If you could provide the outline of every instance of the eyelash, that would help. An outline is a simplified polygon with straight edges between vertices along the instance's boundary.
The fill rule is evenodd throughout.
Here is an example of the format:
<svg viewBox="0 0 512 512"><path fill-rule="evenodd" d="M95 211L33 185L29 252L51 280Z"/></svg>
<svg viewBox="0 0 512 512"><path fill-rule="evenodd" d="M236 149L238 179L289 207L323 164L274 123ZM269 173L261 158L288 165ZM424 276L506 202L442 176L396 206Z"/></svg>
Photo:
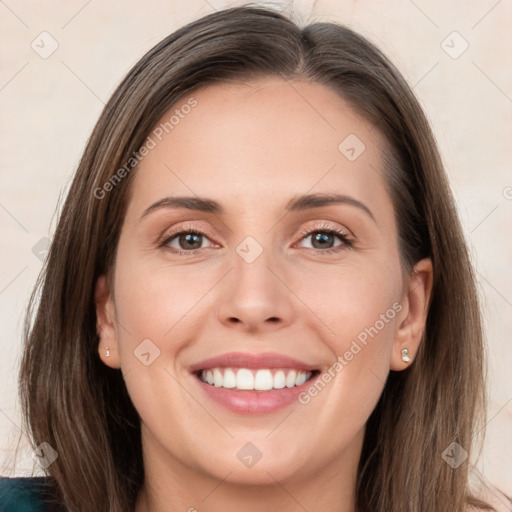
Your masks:
<svg viewBox="0 0 512 512"><path fill-rule="evenodd" d="M312 229L307 229L301 232L301 240L315 233L320 233L338 236L337 237L341 240L342 244L336 247L331 248L327 249L312 249L322 254L330 254L337 253L343 250L349 249L353 247L353 241L347 233L336 227L331 226L326 224L323 224Z"/></svg>
<svg viewBox="0 0 512 512"><path fill-rule="evenodd" d="M331 254L339 252L353 247L353 242L347 233L337 228L325 224L311 229L302 231L300 235L302 240L308 236L316 233L320 233L332 235L336 235L342 242L342 244L336 247L327 249L312 249L321 254ZM193 234L210 238L210 236L206 233L193 227L186 227L166 235L160 240L159 248L163 248L179 235L186 234ZM203 249L196 249L188 251L167 248L168 251L174 254L181 255L194 255Z"/></svg>

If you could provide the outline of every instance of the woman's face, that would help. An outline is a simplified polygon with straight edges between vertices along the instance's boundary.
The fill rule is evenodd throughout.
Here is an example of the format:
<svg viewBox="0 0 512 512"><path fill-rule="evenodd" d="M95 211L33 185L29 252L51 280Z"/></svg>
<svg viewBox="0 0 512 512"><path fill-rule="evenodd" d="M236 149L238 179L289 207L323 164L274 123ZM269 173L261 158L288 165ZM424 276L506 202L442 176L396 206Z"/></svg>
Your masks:
<svg viewBox="0 0 512 512"><path fill-rule="evenodd" d="M152 470L172 469L230 481L251 484L299 479L330 470L339 475L341 464L354 466L359 459L365 424L379 398L390 370L402 370L408 365L399 357L404 346L414 358L421 335L429 291L429 265L422 261L413 277L402 275L393 207L383 179L383 142L378 132L335 93L320 85L271 79L245 84L224 84L202 88L173 107L150 135L153 142L133 177L130 199L119 241L111 291L102 277L97 288L101 359L110 366L122 369L128 391L140 416L145 462Z"/></svg>

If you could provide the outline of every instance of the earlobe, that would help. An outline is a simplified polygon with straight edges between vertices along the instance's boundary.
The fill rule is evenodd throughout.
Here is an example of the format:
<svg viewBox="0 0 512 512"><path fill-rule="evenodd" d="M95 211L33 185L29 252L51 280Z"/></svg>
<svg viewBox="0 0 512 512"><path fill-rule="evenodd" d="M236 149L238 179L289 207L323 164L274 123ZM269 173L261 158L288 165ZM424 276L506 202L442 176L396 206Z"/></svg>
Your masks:
<svg viewBox="0 0 512 512"><path fill-rule="evenodd" d="M115 325L115 314L113 301L106 276L103 275L98 278L96 285L95 292L96 326L99 339L98 352L100 358L104 364L112 368L120 368L120 359L119 355L117 333Z"/></svg>
<svg viewBox="0 0 512 512"><path fill-rule="evenodd" d="M408 285L403 298L404 310L405 315L401 320L396 333L391 356L390 369L398 371L403 370L412 364L420 346L425 328L431 296L433 283L433 268L430 258L425 258L417 263L414 267L410 277Z"/></svg>

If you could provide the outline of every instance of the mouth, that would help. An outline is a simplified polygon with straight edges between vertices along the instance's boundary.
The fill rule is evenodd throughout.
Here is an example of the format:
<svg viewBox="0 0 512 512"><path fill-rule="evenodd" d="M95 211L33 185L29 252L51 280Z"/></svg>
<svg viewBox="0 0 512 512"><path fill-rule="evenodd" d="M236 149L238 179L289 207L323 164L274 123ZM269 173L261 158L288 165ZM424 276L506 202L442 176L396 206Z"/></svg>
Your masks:
<svg viewBox="0 0 512 512"><path fill-rule="evenodd" d="M250 391L254 390L260 392L275 390L288 389L299 387L317 376L321 372L317 370L308 371L291 368L263 368L257 369L253 368L233 367L211 367L213 368L199 370L193 373L200 381L213 387L233 390L238 391Z"/></svg>
<svg viewBox="0 0 512 512"><path fill-rule="evenodd" d="M233 413L240 414L268 414L294 405L299 405L299 395L316 380L321 372L320 365L314 366L283 354L269 352L257 354L246 352L232 352L213 357L193 365L189 369L194 382L199 386L206 398L214 404L219 405Z"/></svg>

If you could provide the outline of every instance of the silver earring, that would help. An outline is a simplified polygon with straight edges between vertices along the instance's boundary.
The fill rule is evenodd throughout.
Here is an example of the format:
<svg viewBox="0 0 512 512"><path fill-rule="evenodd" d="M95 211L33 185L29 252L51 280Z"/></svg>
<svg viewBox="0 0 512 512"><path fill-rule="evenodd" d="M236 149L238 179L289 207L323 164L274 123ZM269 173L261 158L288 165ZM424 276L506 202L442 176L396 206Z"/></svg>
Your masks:
<svg viewBox="0 0 512 512"><path fill-rule="evenodd" d="M408 363L410 362L410 358L408 349L406 348L404 348L401 353L401 357L404 362Z"/></svg>
<svg viewBox="0 0 512 512"><path fill-rule="evenodd" d="M110 357L110 352L109 347L107 347L105 348L106 352L106 357Z"/></svg>

